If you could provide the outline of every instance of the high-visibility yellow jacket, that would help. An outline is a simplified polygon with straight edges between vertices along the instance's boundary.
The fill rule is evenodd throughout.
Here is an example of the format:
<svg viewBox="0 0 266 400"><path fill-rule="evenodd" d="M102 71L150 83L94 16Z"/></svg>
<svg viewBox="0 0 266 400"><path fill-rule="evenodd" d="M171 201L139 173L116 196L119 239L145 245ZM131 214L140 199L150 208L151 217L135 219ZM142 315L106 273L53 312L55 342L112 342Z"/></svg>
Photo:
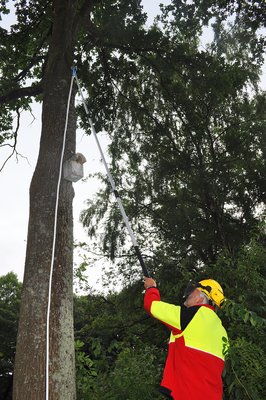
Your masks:
<svg viewBox="0 0 266 400"><path fill-rule="evenodd" d="M187 308L184 306L178 306L166 303L160 300L160 294L158 288L150 288L145 292L144 303L145 309L149 312L151 316L159 320L171 329L171 333L169 343L168 354L161 384L161 391L175 400L221 400L223 391L222 384L222 373L224 366L224 361L225 355L228 349L228 339L226 331L212 306L206 305L195 306Z"/></svg>

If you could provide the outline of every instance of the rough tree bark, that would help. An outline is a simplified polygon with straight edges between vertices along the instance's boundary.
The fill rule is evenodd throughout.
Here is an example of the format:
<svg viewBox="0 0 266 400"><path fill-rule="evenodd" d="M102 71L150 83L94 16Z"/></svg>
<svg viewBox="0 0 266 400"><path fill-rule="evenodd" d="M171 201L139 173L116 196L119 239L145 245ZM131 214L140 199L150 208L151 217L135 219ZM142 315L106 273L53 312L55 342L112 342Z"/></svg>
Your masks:
<svg viewBox="0 0 266 400"><path fill-rule="evenodd" d="M45 395L45 369L46 323L49 277L52 252L53 230L56 194L68 96L71 77L71 68L74 52L75 22L75 2L66 0L54 0L54 8L53 27L43 85L42 129L39 155L36 168L32 180L30 190L30 211L23 291L16 352L13 393L13 400L43 400ZM49 400L71 400L76 398L75 389L75 375L72 290L73 244L72 202L74 193L71 183L63 179L61 181L54 268L52 290L52 297L50 323L50 369ZM71 157L75 152L75 139L76 121L73 95L71 103L65 153L65 160Z"/></svg>

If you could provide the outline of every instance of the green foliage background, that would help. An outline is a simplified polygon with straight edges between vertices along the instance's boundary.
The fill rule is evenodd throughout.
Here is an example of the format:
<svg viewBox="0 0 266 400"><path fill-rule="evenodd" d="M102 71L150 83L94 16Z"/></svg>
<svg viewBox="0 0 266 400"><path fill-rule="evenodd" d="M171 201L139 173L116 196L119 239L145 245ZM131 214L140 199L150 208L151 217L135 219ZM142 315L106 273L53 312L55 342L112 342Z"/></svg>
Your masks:
<svg viewBox="0 0 266 400"><path fill-rule="evenodd" d="M158 389L167 351L168 330L157 322L150 318L143 309L142 281L138 281L124 288L121 292L103 295L92 293L81 296L75 296L75 324L77 391L79 400L91 398L117 400L121 398L134 399L161 399ZM260 226L249 244L241 249L237 258L233 260L224 253L215 264L204 271L206 276L212 276L222 282L228 299L224 309L219 312L230 338L230 349L227 357L224 375L224 399L261 399L265 390L265 351L266 347L265 332L266 323L265 316L265 264L266 260L265 241L265 226ZM8 389L9 377L13 367L16 332L21 285L14 274L10 273L0 278L1 298L0 316L2 322L0 326L1 343L0 348L0 363L1 391ZM173 280L166 273L160 282L163 299L177 304L181 302L185 280ZM194 278L202 278L201 270Z"/></svg>

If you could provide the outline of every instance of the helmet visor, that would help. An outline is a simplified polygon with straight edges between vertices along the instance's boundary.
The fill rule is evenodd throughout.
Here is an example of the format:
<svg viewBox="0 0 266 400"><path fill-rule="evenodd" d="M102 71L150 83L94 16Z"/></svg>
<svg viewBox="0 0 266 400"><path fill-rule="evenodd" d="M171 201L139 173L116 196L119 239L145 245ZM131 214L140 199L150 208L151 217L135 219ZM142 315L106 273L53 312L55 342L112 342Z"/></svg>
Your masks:
<svg viewBox="0 0 266 400"><path fill-rule="evenodd" d="M187 287L184 292L183 297L185 299L198 287L198 283L194 282L190 282L188 286Z"/></svg>

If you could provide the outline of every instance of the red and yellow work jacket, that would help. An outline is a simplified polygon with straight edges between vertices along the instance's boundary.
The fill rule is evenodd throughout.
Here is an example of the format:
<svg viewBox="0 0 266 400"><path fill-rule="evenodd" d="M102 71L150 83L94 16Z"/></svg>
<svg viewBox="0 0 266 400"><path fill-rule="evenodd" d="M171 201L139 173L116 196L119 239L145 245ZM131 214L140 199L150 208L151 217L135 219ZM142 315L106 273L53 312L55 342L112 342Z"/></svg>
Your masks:
<svg viewBox="0 0 266 400"><path fill-rule="evenodd" d="M158 288L150 288L145 292L144 303L145 309L149 312L151 316L159 320L171 329L167 359L161 384L161 391L175 400L221 400L223 391L222 382L222 375L225 354L228 348L228 339L226 331L222 325L221 321L215 312L213 307L208 305L195 306L187 308L184 306L177 306L160 301L160 294Z"/></svg>

